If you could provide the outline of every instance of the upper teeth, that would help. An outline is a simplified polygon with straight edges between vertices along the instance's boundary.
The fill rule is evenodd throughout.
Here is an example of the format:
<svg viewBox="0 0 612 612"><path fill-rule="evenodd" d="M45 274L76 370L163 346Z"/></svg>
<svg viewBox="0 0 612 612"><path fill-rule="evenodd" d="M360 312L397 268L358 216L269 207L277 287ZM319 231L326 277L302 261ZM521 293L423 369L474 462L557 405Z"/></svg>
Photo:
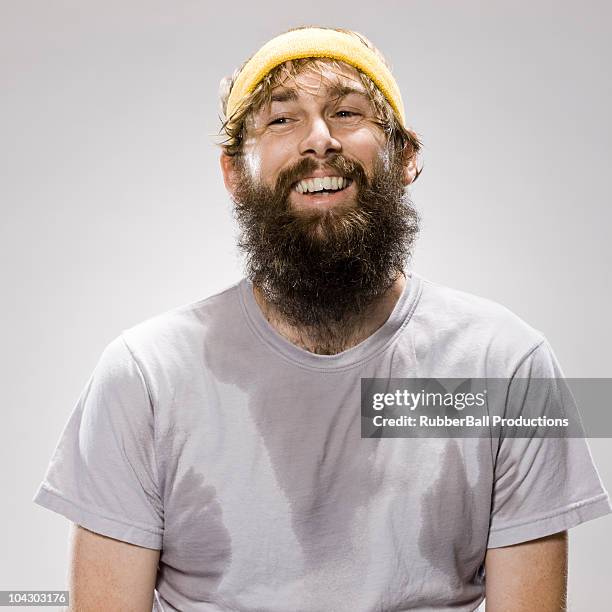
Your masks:
<svg viewBox="0 0 612 612"><path fill-rule="evenodd" d="M295 188L299 193L314 192L324 190L335 190L342 189L348 185L349 179L337 176L329 177L314 178L302 180L298 182Z"/></svg>

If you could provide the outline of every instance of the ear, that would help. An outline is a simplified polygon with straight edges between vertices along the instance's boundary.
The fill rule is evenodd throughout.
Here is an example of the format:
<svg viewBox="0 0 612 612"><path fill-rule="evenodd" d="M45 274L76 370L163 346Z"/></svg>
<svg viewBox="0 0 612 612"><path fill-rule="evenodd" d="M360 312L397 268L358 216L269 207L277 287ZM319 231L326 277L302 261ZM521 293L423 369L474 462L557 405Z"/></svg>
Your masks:
<svg viewBox="0 0 612 612"><path fill-rule="evenodd" d="M409 185L415 180L417 173L417 155L412 151L412 147L408 146L403 153L404 160L403 167L403 182L405 186Z"/></svg>
<svg viewBox="0 0 612 612"><path fill-rule="evenodd" d="M234 159L223 151L222 150L220 157L220 164L222 172L224 184L229 193L233 195L235 188L237 178L236 175L236 171L234 165Z"/></svg>

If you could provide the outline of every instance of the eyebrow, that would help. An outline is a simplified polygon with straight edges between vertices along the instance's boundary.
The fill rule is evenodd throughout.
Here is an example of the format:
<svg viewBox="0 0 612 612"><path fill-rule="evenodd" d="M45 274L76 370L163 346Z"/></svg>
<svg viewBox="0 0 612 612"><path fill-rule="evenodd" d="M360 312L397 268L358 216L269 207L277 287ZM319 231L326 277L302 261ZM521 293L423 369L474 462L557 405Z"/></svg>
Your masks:
<svg viewBox="0 0 612 612"><path fill-rule="evenodd" d="M369 100L367 93L364 89L358 88L348 85L338 83L329 87L328 90L331 95L338 98L342 98L351 94L356 94L361 96Z"/></svg>
<svg viewBox="0 0 612 612"><path fill-rule="evenodd" d="M296 91L292 89L282 89L271 94L270 102L277 102L296 101L298 96Z"/></svg>

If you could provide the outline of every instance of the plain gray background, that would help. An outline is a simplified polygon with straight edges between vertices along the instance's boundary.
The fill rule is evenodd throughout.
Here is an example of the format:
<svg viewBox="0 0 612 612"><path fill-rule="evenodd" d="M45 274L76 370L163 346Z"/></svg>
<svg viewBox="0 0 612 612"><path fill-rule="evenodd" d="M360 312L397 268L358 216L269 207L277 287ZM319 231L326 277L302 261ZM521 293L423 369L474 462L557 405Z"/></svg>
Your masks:
<svg viewBox="0 0 612 612"><path fill-rule="evenodd" d="M135 0L3 0L0 5L2 233L3 419L0 589L65 589L68 521L31 503L63 427L104 346L123 329L170 308L208 296L241 277L230 203L221 181L214 135L218 129L218 82L271 37L288 28L304 24L348 27L365 33L389 58L403 94L409 122L424 141L424 172L410 192L424 220L413 267L426 278L499 301L547 335L568 377L611 377L610 273L611 60L612 12L607 2L499 1L333 1L231 3L227 2ZM612 594L608 553L612 522L607 516L578 527L570 534L570 600L575 611L607 610ZM612 440L599 438L590 444L606 488L612 488Z"/></svg>

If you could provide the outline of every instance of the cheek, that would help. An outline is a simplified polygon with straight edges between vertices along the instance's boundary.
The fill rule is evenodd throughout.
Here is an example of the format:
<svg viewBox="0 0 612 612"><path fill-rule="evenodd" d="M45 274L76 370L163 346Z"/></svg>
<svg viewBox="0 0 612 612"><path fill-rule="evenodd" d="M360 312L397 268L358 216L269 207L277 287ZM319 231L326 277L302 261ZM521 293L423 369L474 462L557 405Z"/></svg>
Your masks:
<svg viewBox="0 0 612 612"><path fill-rule="evenodd" d="M386 147L374 146L376 147L363 147L359 150L355 150L354 154L357 160L361 162L369 178L372 178L376 167L380 168L387 172L389 171L392 163L390 153Z"/></svg>
<svg viewBox="0 0 612 612"><path fill-rule="evenodd" d="M388 173L391 168L391 164L392 160L391 159L390 151L386 147L379 151L376 162L380 162L385 172Z"/></svg>
<svg viewBox="0 0 612 612"><path fill-rule="evenodd" d="M244 155L245 166L252 178L253 177L259 177L261 170L261 158L252 151Z"/></svg>
<svg viewBox="0 0 612 612"><path fill-rule="evenodd" d="M373 124L371 125L366 125L352 135L345 149L350 151L370 168L380 158L386 165L388 162L388 154L385 135L377 125Z"/></svg>
<svg viewBox="0 0 612 612"><path fill-rule="evenodd" d="M273 182L281 171L297 161L297 158L294 149L287 143L277 141L266 148L261 150L258 159L259 163L258 167L262 177L267 180Z"/></svg>

